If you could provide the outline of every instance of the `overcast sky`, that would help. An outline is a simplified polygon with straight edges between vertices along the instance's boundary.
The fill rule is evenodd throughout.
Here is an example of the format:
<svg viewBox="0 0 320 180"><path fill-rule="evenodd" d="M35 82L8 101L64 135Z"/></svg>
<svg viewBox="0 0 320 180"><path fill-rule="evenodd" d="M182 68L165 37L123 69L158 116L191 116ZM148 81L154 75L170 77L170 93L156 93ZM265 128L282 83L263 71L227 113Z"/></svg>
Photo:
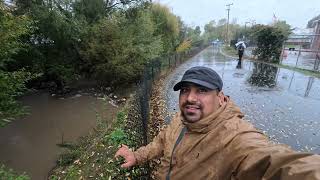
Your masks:
<svg viewBox="0 0 320 180"><path fill-rule="evenodd" d="M220 19L227 18L226 4L233 3L230 12L230 23L235 18L237 18L237 23L244 25L245 21L254 20L258 23L263 24L267 24L272 22L273 14L275 14L278 19L285 20L293 27L305 28L308 20L320 14L320 0L246 0L247 1L241 0L153 0L156 2L167 5L176 15L180 16L185 23L192 26L200 25L202 27L211 20L216 20L216 22Z"/></svg>

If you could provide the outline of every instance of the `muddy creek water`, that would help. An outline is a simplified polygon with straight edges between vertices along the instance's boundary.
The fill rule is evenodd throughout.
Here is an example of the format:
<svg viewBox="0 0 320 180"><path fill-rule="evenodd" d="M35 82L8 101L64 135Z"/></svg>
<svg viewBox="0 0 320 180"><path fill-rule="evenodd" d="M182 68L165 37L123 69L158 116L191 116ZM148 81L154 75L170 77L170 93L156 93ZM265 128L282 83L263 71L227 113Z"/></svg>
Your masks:
<svg viewBox="0 0 320 180"><path fill-rule="evenodd" d="M48 173L54 166L59 155L64 150L56 145L62 142L75 142L78 138L87 134L96 126L97 121L96 115L103 116L111 119L114 115L116 108L102 100L92 96L79 94L75 96L67 98L56 98L47 93L36 93L22 98L23 104L30 107L29 115L15 121L3 128L0 128L0 162L13 169L19 172L26 172L33 179L38 180L46 179Z"/></svg>
<svg viewBox="0 0 320 180"><path fill-rule="evenodd" d="M294 149L302 151L308 151L316 153L320 153L320 113L319 109L320 105L320 79L289 70L275 67L265 64L248 61L244 61L242 69L236 69L237 61L233 58L222 55L220 50L209 47L182 65L174 71L168 79L166 85L166 98L168 110L172 114L178 111L178 92L174 92L172 89L175 83L179 81L186 70L194 66L205 66L210 67L218 72L222 77L224 84L224 90L225 94L230 96L246 115L245 118L254 124L254 126L266 133L271 139L277 142L288 144Z"/></svg>

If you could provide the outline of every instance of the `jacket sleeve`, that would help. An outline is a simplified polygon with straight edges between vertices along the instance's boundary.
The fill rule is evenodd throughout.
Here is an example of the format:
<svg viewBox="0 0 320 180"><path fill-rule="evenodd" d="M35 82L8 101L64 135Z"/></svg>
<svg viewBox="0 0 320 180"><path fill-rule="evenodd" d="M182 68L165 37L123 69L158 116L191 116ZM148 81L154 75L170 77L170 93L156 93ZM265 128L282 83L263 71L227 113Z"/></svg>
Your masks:
<svg viewBox="0 0 320 180"><path fill-rule="evenodd" d="M168 126L164 129L160 131L158 135L154 138L152 142L145 146L143 146L137 149L134 153L136 159L138 164L141 164L147 161L152 159L157 158L163 155L164 150L164 146L166 141L167 134L171 131L173 127L176 122L176 118L173 118Z"/></svg>
<svg viewBox="0 0 320 180"><path fill-rule="evenodd" d="M235 152L234 157L238 160L235 160L235 168L232 174L232 179L243 180L251 180L255 179L272 180L320 180L320 156L309 153L301 153L293 151L289 147L271 142L266 136L256 132L254 133L246 133L238 135L231 143L232 152Z"/></svg>
<svg viewBox="0 0 320 180"><path fill-rule="evenodd" d="M158 135L153 139L154 140L147 145L141 147L134 152L134 155L136 159L138 164L141 164L149 160L159 157L163 154L164 145L164 141L166 132L167 129L160 131Z"/></svg>

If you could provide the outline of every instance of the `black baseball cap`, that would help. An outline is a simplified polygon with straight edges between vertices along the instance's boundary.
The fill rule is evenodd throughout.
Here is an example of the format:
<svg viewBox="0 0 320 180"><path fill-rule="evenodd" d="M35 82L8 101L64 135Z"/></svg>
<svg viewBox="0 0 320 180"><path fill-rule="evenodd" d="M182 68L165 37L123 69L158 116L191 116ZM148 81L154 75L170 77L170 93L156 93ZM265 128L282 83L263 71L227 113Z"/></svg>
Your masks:
<svg viewBox="0 0 320 180"><path fill-rule="evenodd" d="M173 87L174 91L176 91L180 90L183 84L186 83L192 83L208 88L208 89L221 91L223 86L223 83L221 78L218 74L217 72L210 68L201 66L197 66L189 69L185 72L180 82L179 82Z"/></svg>

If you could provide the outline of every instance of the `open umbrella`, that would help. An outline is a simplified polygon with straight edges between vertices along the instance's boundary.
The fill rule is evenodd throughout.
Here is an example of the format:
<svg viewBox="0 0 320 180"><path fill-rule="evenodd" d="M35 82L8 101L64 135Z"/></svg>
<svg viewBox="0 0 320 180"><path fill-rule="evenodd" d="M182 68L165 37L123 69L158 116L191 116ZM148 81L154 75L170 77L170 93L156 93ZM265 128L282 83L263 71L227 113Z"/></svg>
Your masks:
<svg viewBox="0 0 320 180"><path fill-rule="evenodd" d="M240 41L236 43L235 46L238 47L241 43L245 49L246 47L245 42L244 41Z"/></svg>

